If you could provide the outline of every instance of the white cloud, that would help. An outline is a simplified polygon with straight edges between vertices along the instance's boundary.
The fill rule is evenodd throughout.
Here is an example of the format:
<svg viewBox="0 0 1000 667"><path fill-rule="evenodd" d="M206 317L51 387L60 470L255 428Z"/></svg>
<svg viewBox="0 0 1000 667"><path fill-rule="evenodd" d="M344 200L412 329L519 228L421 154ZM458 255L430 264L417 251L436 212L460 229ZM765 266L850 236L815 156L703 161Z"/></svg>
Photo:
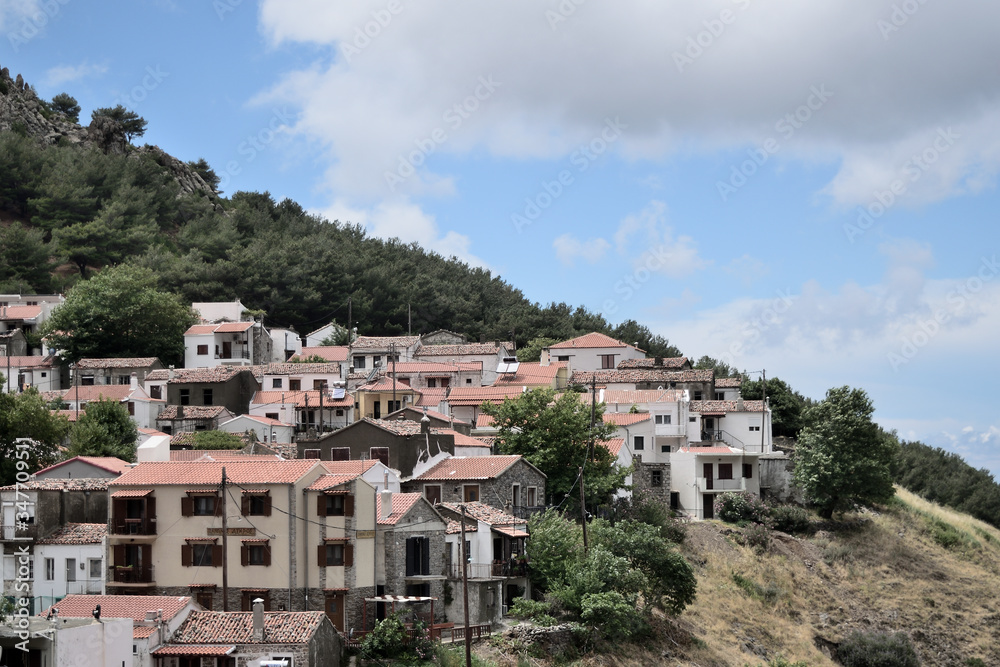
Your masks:
<svg viewBox="0 0 1000 667"><path fill-rule="evenodd" d="M108 69L107 65L91 64L85 61L78 65L63 65L54 67L47 70L45 78L45 84L49 86L57 86L69 82L71 82L91 76L104 74Z"/></svg>
<svg viewBox="0 0 1000 667"><path fill-rule="evenodd" d="M747 254L743 254L741 257L733 259L729 264L722 268L726 273L735 277L747 288L757 282L769 273L769 269L765 263L758 259Z"/></svg>
<svg viewBox="0 0 1000 667"><path fill-rule="evenodd" d="M587 241L581 241L567 233L556 238L553 243L557 258L565 265L572 266L578 257L593 265L602 259L611 246L607 241L601 238L591 239Z"/></svg>
<svg viewBox="0 0 1000 667"><path fill-rule="evenodd" d="M685 277L711 264L699 256L693 237L685 235L675 236L673 228L667 224L666 205L663 201L653 200L638 213L627 216L621 220L614 236L615 246L620 255L632 257L632 263L636 269L640 267L675 278Z"/></svg>
<svg viewBox="0 0 1000 667"><path fill-rule="evenodd" d="M39 13L40 9L40 4L38 0L0 0L0 28L5 34L9 31L16 31L22 27L22 22L27 19L33 28L36 22L31 22L29 18ZM23 37L26 35L18 35Z"/></svg>

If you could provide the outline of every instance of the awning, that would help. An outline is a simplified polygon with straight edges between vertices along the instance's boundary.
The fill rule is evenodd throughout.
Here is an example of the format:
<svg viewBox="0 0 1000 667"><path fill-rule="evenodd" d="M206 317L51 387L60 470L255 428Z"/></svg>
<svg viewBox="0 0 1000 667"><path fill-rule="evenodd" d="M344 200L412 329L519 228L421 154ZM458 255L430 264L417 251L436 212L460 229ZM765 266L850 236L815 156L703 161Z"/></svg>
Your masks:
<svg viewBox="0 0 1000 667"><path fill-rule="evenodd" d="M492 530L514 538L528 537L528 533L526 531L518 529L512 526L491 526Z"/></svg>
<svg viewBox="0 0 1000 667"><path fill-rule="evenodd" d="M162 646L149 653L155 656L226 656L236 649L235 645L215 645L178 644Z"/></svg>
<svg viewBox="0 0 1000 667"><path fill-rule="evenodd" d="M112 493L111 498L136 498L148 496L153 493L153 489L122 489Z"/></svg>
<svg viewBox="0 0 1000 667"><path fill-rule="evenodd" d="M365 602L378 602L387 603L398 602L402 603L435 601L439 599L435 597L411 596L390 595L385 595L369 598L365 598Z"/></svg>

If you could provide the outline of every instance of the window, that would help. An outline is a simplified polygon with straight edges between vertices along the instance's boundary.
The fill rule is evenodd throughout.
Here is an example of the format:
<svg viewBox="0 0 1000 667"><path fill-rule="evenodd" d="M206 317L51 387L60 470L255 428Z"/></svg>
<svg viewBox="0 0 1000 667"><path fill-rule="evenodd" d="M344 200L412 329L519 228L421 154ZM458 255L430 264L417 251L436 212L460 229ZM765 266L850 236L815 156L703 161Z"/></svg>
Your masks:
<svg viewBox="0 0 1000 667"><path fill-rule="evenodd" d="M571 360L570 359L569 355L562 355L556 357L556 361L561 362L568 362Z"/></svg>
<svg viewBox="0 0 1000 667"><path fill-rule="evenodd" d="M279 420L279 413L265 413L265 418L270 419L277 421Z"/></svg>
<svg viewBox="0 0 1000 667"><path fill-rule="evenodd" d="M479 500L479 485L478 484L474 485L464 485L464 502L475 502Z"/></svg>
<svg viewBox="0 0 1000 667"><path fill-rule="evenodd" d="M436 388L437 386L437 378L428 378L427 381L427 387L430 388Z"/></svg>
<svg viewBox="0 0 1000 667"><path fill-rule="evenodd" d="M331 450L330 461L346 461L351 460L351 452L350 447L332 447Z"/></svg>
<svg viewBox="0 0 1000 667"><path fill-rule="evenodd" d="M45 581L54 581L55 577L55 569L54 558L45 558Z"/></svg>
<svg viewBox="0 0 1000 667"><path fill-rule="evenodd" d="M130 376L121 375L116 378L118 379L117 380L119 385L126 385L130 384Z"/></svg>
<svg viewBox="0 0 1000 667"><path fill-rule="evenodd" d="M289 379L289 391L301 391L301 379Z"/></svg>
<svg viewBox="0 0 1000 667"><path fill-rule="evenodd" d="M221 566L222 560L222 547L216 543L216 539L189 539L182 547L182 565L186 567L216 567Z"/></svg>
<svg viewBox="0 0 1000 667"><path fill-rule="evenodd" d="M753 479L753 464L747 463L742 464L743 474L743 478L748 479Z"/></svg>
<svg viewBox="0 0 1000 667"><path fill-rule="evenodd" d="M192 545L192 566L213 566L213 553L215 544L196 543Z"/></svg>
<svg viewBox="0 0 1000 667"><path fill-rule="evenodd" d="M194 596L196 600L205 610L210 611L213 609L213 599L214 595L211 590L205 591L200 590L196 591Z"/></svg>
<svg viewBox="0 0 1000 667"><path fill-rule="evenodd" d="M197 355L202 356L208 356L208 344L201 344L197 346Z"/></svg>
<svg viewBox="0 0 1000 667"><path fill-rule="evenodd" d="M695 417L689 417L689 423L693 423L697 422L697 418Z"/></svg>
<svg viewBox="0 0 1000 667"><path fill-rule="evenodd" d="M440 381L440 385L442 388L446 388L450 386L450 378L441 378Z"/></svg>
<svg viewBox="0 0 1000 667"><path fill-rule="evenodd" d="M703 392L700 390L695 390L693 393L693 400L698 401L702 400L703 396Z"/></svg>
<svg viewBox="0 0 1000 667"><path fill-rule="evenodd" d="M190 389L183 388L179 390L179 399L180 405L190 405Z"/></svg>
<svg viewBox="0 0 1000 667"><path fill-rule="evenodd" d="M316 448L306 449L303 452L303 459L321 459L321 450Z"/></svg>
<svg viewBox="0 0 1000 667"><path fill-rule="evenodd" d="M389 467L389 448L385 447L371 447L369 453L369 458L374 460L376 459L385 465Z"/></svg>
<svg viewBox="0 0 1000 667"><path fill-rule="evenodd" d="M354 359L353 365L355 369L365 369L365 356L355 356Z"/></svg>
<svg viewBox="0 0 1000 667"><path fill-rule="evenodd" d="M536 487L528 487L527 492L526 504L528 507L532 507L536 506L536 497L537 491Z"/></svg>
<svg viewBox="0 0 1000 667"><path fill-rule="evenodd" d="M601 360L601 369L615 369L615 354L605 354L600 356Z"/></svg>
<svg viewBox="0 0 1000 667"><path fill-rule="evenodd" d="M244 492L241 502L241 511L243 516L271 516L271 498L268 493L254 493Z"/></svg>
<svg viewBox="0 0 1000 667"><path fill-rule="evenodd" d="M672 423L672 415L655 415L655 424L660 425L668 425Z"/></svg>
<svg viewBox="0 0 1000 667"><path fill-rule="evenodd" d="M319 567L340 566L348 567L353 565L353 546L345 541L337 541L318 546L319 563Z"/></svg>
<svg viewBox="0 0 1000 667"><path fill-rule="evenodd" d="M637 451L644 450L644 436L633 436L633 449Z"/></svg>
<svg viewBox="0 0 1000 667"><path fill-rule="evenodd" d="M466 381L466 385L472 385L472 380L471 378L467 378ZM44 374L43 375L44 377Z"/></svg>
<svg viewBox="0 0 1000 667"><path fill-rule="evenodd" d="M241 611L248 612L253 611L253 601L261 598L264 611L271 611L269 592L265 589L247 589L242 591L241 600ZM276 656L272 656L272 663L281 660ZM291 664L289 659L288 665Z"/></svg>
<svg viewBox="0 0 1000 667"><path fill-rule="evenodd" d="M661 453L671 453L672 450L671 445L661 445Z"/></svg>
<svg viewBox="0 0 1000 667"><path fill-rule="evenodd" d="M77 562L75 558L66 558L66 582L75 582L76 578Z"/></svg>
<svg viewBox="0 0 1000 667"><path fill-rule="evenodd" d="M127 401L127 406L128 414L131 416L135 416L135 403L131 401L129 401L128 403Z"/></svg>
<svg viewBox="0 0 1000 667"><path fill-rule="evenodd" d="M208 406L213 405L213 388L203 388L203 405Z"/></svg>
<svg viewBox="0 0 1000 667"><path fill-rule="evenodd" d="M93 375L83 375L81 379L80 384L84 386L91 386L95 384L95 379Z"/></svg>
<svg viewBox="0 0 1000 667"><path fill-rule="evenodd" d="M162 399L162 385L154 385L150 387L150 397L154 399Z"/></svg>
<svg viewBox="0 0 1000 667"><path fill-rule="evenodd" d="M422 537L411 537L406 539L406 576L423 575L430 575L429 556L429 538L420 536Z"/></svg>
<svg viewBox="0 0 1000 667"><path fill-rule="evenodd" d="M313 390L321 391L326 388L327 382L325 379L313 379Z"/></svg>
<svg viewBox="0 0 1000 667"><path fill-rule="evenodd" d="M103 566L102 560L98 558L99 559L89 559L89 579L103 579Z"/></svg>
<svg viewBox="0 0 1000 667"><path fill-rule="evenodd" d="M663 475L661 470L652 470L650 474L650 485L653 487L662 487L663 483Z"/></svg>
<svg viewBox="0 0 1000 667"><path fill-rule="evenodd" d="M441 485L425 485L424 490L425 499L432 504L437 504L441 502L441 497L442 489Z"/></svg>
<svg viewBox="0 0 1000 667"><path fill-rule="evenodd" d="M213 516L217 514L217 509L221 508L221 504L217 504L218 499L214 492L207 492L205 493L190 493L181 499L182 507L182 516Z"/></svg>
<svg viewBox="0 0 1000 667"><path fill-rule="evenodd" d="M729 480L733 479L733 463L719 463L718 466L718 479L723 480Z"/></svg>
<svg viewBox="0 0 1000 667"><path fill-rule="evenodd" d="M271 552L268 540L247 540L242 542L241 551L241 566L271 566Z"/></svg>
<svg viewBox="0 0 1000 667"><path fill-rule="evenodd" d="M318 496L318 512L319 516L354 516L354 499L353 495L342 493L325 493Z"/></svg>
<svg viewBox="0 0 1000 667"><path fill-rule="evenodd" d="M275 389L281 389L282 387L282 379L280 378L272 378L272 388Z"/></svg>
<svg viewBox="0 0 1000 667"><path fill-rule="evenodd" d="M718 392L718 391L714 393L715 400L725 400L725 393L723 392Z"/></svg>
<svg viewBox="0 0 1000 667"><path fill-rule="evenodd" d="M749 427L749 431L754 432L758 432L762 429L760 425L750 425Z"/></svg>

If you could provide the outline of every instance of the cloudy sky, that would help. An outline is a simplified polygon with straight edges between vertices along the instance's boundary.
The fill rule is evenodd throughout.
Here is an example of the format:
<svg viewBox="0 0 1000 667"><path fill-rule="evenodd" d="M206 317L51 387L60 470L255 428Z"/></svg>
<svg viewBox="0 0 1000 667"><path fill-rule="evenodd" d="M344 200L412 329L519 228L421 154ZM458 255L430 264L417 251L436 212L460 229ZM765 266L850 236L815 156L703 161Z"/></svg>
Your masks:
<svg viewBox="0 0 1000 667"><path fill-rule="evenodd" d="M274 0L146 0L109 4L62 0L0 0L0 65L23 75L45 99L66 90L80 101L86 119L93 108L123 103L150 121L146 140L187 161L204 156L222 178L224 191L257 190L292 198L327 218L364 223L373 235L400 238L494 271L538 302L564 301L601 312L612 322L637 318L696 358L707 353L751 372L764 369L817 399L830 387L849 383L869 391L880 423L904 436L947 448L1000 476L1000 420L991 382L1000 375L1000 239L996 185L1000 157L999 4L980 0L703 1L697 2L551 0L495 2Z"/></svg>

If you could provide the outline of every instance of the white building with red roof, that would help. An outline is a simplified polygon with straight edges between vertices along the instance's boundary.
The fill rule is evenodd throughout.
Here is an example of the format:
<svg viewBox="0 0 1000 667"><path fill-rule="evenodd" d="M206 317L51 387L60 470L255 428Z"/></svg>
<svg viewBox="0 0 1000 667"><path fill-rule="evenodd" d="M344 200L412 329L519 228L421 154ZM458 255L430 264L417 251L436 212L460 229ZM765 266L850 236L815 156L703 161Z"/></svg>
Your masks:
<svg viewBox="0 0 1000 667"><path fill-rule="evenodd" d="M567 362L571 372L615 369L624 360L645 358L645 352L635 346L624 343L601 333L594 332L543 348L540 361L543 366L556 361Z"/></svg>
<svg viewBox="0 0 1000 667"><path fill-rule="evenodd" d="M670 471L672 494L671 502L672 508L694 519L714 519L714 503L718 495L728 492L748 492L755 495L760 495L758 459L760 454L720 443L712 446L689 446L681 448L672 454Z"/></svg>
<svg viewBox="0 0 1000 667"><path fill-rule="evenodd" d="M354 422L355 406L355 397L343 390L328 386L325 390L263 390L256 392L250 400L248 414L255 417L260 417L284 424L292 424L294 432L303 433L311 429L321 433L344 427ZM282 440L279 433L279 442L288 442L292 439Z"/></svg>
<svg viewBox="0 0 1000 667"><path fill-rule="evenodd" d="M264 416L257 414L245 414L236 416L219 424L218 429L230 433L239 435L253 433L259 443L292 443L295 431L295 425L276 418Z"/></svg>
<svg viewBox="0 0 1000 667"><path fill-rule="evenodd" d="M68 372L60 367L57 356L15 356L0 356L0 372L5 378L3 388L4 392L14 392L23 391L33 387L40 392L54 391L63 389L64 382L68 382Z"/></svg>
<svg viewBox="0 0 1000 667"><path fill-rule="evenodd" d="M104 562L107 532L107 523L67 523L51 534L36 541L34 552L35 566L34 596L40 599L39 604L44 607L69 594L104 594L105 568Z"/></svg>
<svg viewBox="0 0 1000 667"><path fill-rule="evenodd" d="M454 364L473 364L478 366L482 373L481 384L486 385L491 385L495 382L498 367L502 364L505 357L513 356L511 343L502 342L459 343L455 342L424 344L416 351L414 359L420 361Z"/></svg>
<svg viewBox="0 0 1000 667"><path fill-rule="evenodd" d="M33 475L36 480L49 479L116 478L129 469L130 465L127 461L114 457L76 456L40 470Z"/></svg>

